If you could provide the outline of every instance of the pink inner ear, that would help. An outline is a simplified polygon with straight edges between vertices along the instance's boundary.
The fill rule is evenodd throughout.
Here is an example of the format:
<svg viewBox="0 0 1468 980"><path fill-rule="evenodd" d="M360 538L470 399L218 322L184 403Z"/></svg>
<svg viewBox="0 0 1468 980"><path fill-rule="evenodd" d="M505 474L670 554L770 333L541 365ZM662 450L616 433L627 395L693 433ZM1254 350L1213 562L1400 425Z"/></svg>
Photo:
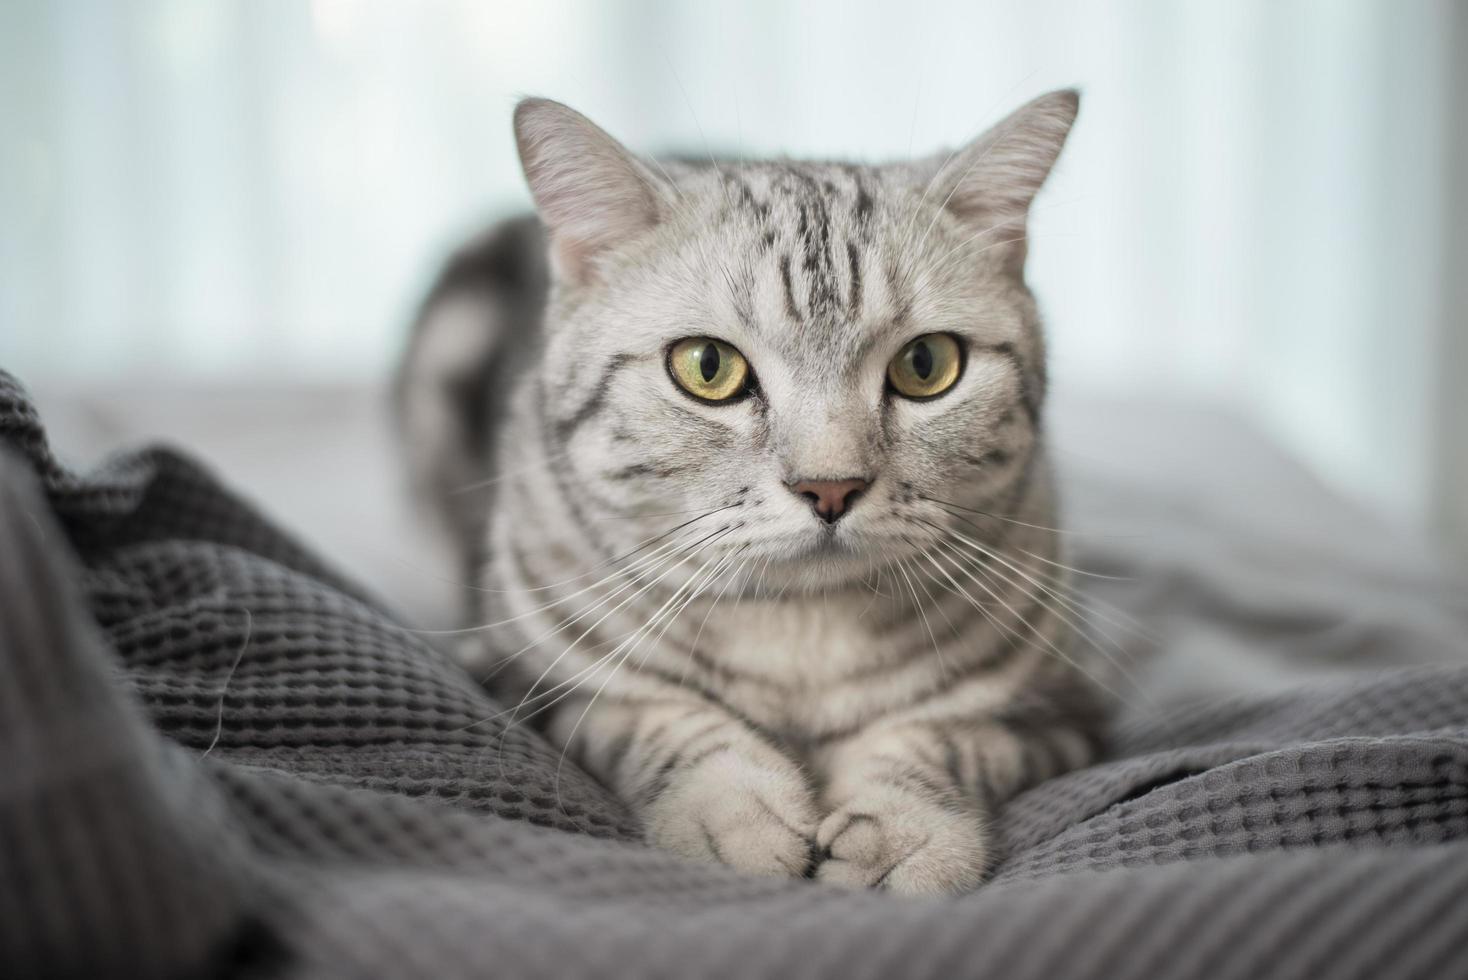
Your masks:
<svg viewBox="0 0 1468 980"><path fill-rule="evenodd" d="M586 183L565 182L566 186L557 186L541 205L542 216L548 225L560 274L575 281L583 281L593 273L595 260L605 252L638 236L652 227L656 221L656 205L651 193L633 172L622 182L604 180L599 183L591 183L596 174L588 173Z"/></svg>
<svg viewBox="0 0 1468 980"><path fill-rule="evenodd" d="M630 153L591 121L565 106L545 100L527 100L517 107L515 119L517 141L527 181L552 241L556 275L573 282L584 282L594 274L596 260L605 252L647 231L657 222L660 181Z"/></svg>

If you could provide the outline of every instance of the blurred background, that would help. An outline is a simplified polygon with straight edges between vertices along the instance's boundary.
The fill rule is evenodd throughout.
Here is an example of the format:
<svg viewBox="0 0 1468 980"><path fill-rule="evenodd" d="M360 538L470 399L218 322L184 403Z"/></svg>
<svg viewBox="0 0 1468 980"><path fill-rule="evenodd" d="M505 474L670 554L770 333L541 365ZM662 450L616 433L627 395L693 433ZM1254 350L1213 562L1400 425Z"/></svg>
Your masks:
<svg viewBox="0 0 1468 980"><path fill-rule="evenodd" d="M258 421L257 439L288 441L302 414L259 399L258 390L370 388L389 374L415 303L446 250L490 219L526 206L508 121L516 97L543 93L578 107L637 150L891 158L930 152L968 138L1034 94L1068 84L1084 89L1081 122L1034 215L1030 276L1049 318L1056 389L1154 405L1198 405L1259 430L1332 490L1401 527L1468 553L1468 208L1468 6L1444 0L1268 0L952 3L851 0L683 3L676 0L310 0L3 0L0 24L0 364L40 391L129 393L210 392ZM166 431L190 403L163 400L143 424Z"/></svg>

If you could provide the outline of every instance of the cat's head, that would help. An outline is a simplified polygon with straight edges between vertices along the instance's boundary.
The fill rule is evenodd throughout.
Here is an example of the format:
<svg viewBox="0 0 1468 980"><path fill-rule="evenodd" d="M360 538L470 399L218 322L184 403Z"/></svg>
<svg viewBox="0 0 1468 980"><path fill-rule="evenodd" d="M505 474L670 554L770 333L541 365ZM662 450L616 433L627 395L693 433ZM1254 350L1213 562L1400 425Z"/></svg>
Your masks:
<svg viewBox="0 0 1468 980"><path fill-rule="evenodd" d="M1078 109L1078 94L1062 90L1037 98L955 153L884 166L775 161L657 163L636 157L584 117L559 103L531 98L518 106L514 124L526 177L549 235L553 272L544 350L533 380L550 452L563 459L561 485L582 517L619 544L633 545L686 520L709 535L707 556L732 555L763 563L762 580L820 586L851 579L895 557L920 555L960 514L1009 512L1021 497L1035 457L1045 378L1041 326L1023 275L1027 211L1060 152Z"/></svg>

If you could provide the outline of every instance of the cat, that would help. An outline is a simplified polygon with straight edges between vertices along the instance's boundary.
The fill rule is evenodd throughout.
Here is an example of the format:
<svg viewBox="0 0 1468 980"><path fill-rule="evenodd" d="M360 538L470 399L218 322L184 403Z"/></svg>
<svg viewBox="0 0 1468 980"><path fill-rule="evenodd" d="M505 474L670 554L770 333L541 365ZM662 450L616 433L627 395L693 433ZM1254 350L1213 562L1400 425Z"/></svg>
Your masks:
<svg viewBox="0 0 1468 980"><path fill-rule="evenodd" d="M895 164L639 159L577 111L547 99L524 99L513 113L516 142L538 215L508 221L454 257L423 304L398 381L398 405L415 476L460 545L475 633L466 659L515 705L505 720L531 721L635 808L653 845L746 871L916 894L957 893L980 885L994 857L990 815L1025 786L1087 763L1097 750L1100 704L1065 611L1052 475L1042 442L1046 350L1036 303L1024 280L1027 216L1074 123L1080 98L1069 89L1038 97L956 152Z"/></svg>

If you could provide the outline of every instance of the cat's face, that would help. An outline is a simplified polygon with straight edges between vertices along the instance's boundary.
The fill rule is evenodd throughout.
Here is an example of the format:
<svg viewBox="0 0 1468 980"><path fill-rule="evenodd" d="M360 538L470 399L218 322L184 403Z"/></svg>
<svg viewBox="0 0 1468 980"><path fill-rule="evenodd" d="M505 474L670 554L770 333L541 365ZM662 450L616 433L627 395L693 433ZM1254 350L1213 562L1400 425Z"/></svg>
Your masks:
<svg viewBox="0 0 1468 980"><path fill-rule="evenodd" d="M1043 389L1043 347L1035 307L1022 279L1024 213L1060 148L1076 107L1073 94L1061 93L1035 102L953 157L879 168L789 163L679 165L670 172L639 163L579 116L553 103L532 103L516 117L528 174L551 235L557 272L535 386L552 452L561 452L562 486L607 546L631 548L684 522L709 538L698 559L760 563L759 581L776 588L825 586L859 577L896 557L919 561L961 507L1002 514L1030 468Z"/></svg>

